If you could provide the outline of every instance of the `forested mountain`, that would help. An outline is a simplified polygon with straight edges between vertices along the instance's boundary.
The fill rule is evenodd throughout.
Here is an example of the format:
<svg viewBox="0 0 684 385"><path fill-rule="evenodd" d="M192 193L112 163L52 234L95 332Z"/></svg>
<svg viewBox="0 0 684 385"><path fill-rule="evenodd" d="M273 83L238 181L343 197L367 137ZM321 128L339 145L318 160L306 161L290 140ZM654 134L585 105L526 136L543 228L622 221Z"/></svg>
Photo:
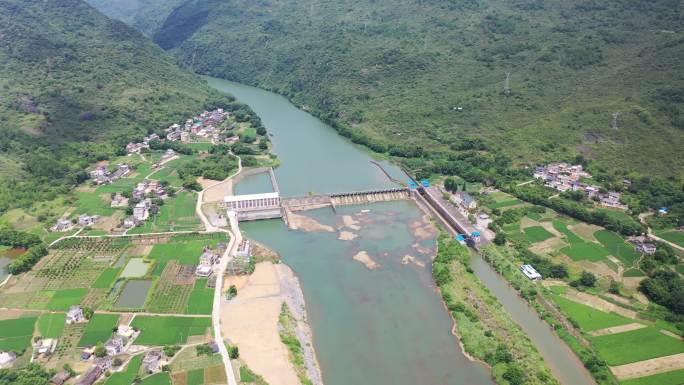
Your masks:
<svg viewBox="0 0 684 385"><path fill-rule="evenodd" d="M98 9L103 13L115 19L120 20L131 26L139 30L148 36L158 29L175 7L181 4L184 0L87 0L87 2Z"/></svg>
<svg viewBox="0 0 684 385"><path fill-rule="evenodd" d="M90 163L104 158L120 147L112 144L178 120L202 109L206 103L221 97L196 76L177 66L167 54L137 31L121 22L111 20L80 0L3 0L0 5L0 84L0 213L10 206L31 204L37 200L47 200L64 191L85 176L83 169Z"/></svg>
<svg viewBox="0 0 684 385"><path fill-rule="evenodd" d="M684 15L680 0L382 0L187 0L173 11L155 35L155 41L193 70L278 91L335 124L342 133L381 152L415 158L406 162L418 169L449 157L452 148L462 149L465 138L482 138L518 165L553 159L573 159L578 153L609 171L637 171L643 175L682 176L684 139Z"/></svg>

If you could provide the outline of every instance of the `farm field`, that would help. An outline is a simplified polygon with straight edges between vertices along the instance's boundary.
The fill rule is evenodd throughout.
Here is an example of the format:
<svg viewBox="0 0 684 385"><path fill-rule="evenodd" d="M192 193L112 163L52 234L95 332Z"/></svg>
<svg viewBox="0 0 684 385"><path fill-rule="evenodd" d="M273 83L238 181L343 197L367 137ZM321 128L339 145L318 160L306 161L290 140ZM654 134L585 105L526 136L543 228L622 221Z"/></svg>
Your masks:
<svg viewBox="0 0 684 385"><path fill-rule="evenodd" d="M47 306L49 310L68 310L71 306L80 304L83 299L86 295L88 290L84 288L76 288L74 289L70 289L60 290L55 292Z"/></svg>
<svg viewBox="0 0 684 385"><path fill-rule="evenodd" d="M568 224L569 223L565 220L556 219L552 221L552 223L554 228L561 233L565 235L565 241L571 245L575 244L584 243L585 241L573 232L567 228Z"/></svg>
<svg viewBox="0 0 684 385"><path fill-rule="evenodd" d="M605 230L600 230L594 233L594 236L611 254L619 259L627 266L631 266L639 259L640 255L635 249L634 246L628 243L621 237L617 234L611 231Z"/></svg>
<svg viewBox="0 0 684 385"><path fill-rule="evenodd" d="M44 313L39 316L37 325L40 335L47 338L56 338L60 337L64 329L66 316L64 313Z"/></svg>
<svg viewBox="0 0 684 385"><path fill-rule="evenodd" d="M524 229L525 239L532 243L541 242L545 240L553 237L554 235L541 226L533 226Z"/></svg>
<svg viewBox="0 0 684 385"><path fill-rule="evenodd" d="M653 327L649 327L631 331L601 336L592 338L592 342L595 347L608 364L612 366L619 365L675 354L684 352L684 343L679 339L665 335Z"/></svg>
<svg viewBox="0 0 684 385"><path fill-rule="evenodd" d="M591 331L622 325L633 323L634 321L628 318L616 314L604 312L557 295L553 299L560 308L572 319L576 322L582 330Z"/></svg>
<svg viewBox="0 0 684 385"><path fill-rule="evenodd" d="M610 253L600 245L590 242L584 242L580 243L575 243L568 247L562 248L561 251L562 252L575 261L588 260L594 262L599 262L604 260Z"/></svg>
<svg viewBox="0 0 684 385"><path fill-rule="evenodd" d="M143 379L138 385L171 385L171 379L168 373L163 372L161 373L154 374Z"/></svg>
<svg viewBox="0 0 684 385"><path fill-rule="evenodd" d="M679 385L684 384L684 369L648 376L634 379L624 380L619 383L622 385Z"/></svg>
<svg viewBox="0 0 684 385"><path fill-rule="evenodd" d="M125 370L121 372L113 373L104 383L104 385L129 385L133 383L135 378L138 374L142 361L143 355L138 355L133 357L132 357Z"/></svg>
<svg viewBox="0 0 684 385"><path fill-rule="evenodd" d="M19 352L26 348L31 346L31 341L37 317L23 317L20 318L4 320L0 320L0 350Z"/></svg>
<svg viewBox="0 0 684 385"><path fill-rule="evenodd" d="M111 336L113 328L117 325L119 318L119 314L98 314L96 313L88 323L86 327L85 331L78 344L78 346L90 346L95 345L99 342L104 342Z"/></svg>
<svg viewBox="0 0 684 385"><path fill-rule="evenodd" d="M196 369L187 372L187 385L200 385L204 384L204 369Z"/></svg>
<svg viewBox="0 0 684 385"><path fill-rule="evenodd" d="M196 197L193 193L185 192L181 192L176 197L168 199L163 206L160 207L159 213L146 220L142 226L133 228L127 233L132 234L141 234L153 232L174 231L185 231L202 229L201 223L195 214Z"/></svg>
<svg viewBox="0 0 684 385"><path fill-rule="evenodd" d="M657 236L682 247L684 247L684 232L675 230L668 231L660 231L656 232Z"/></svg>
<svg viewBox="0 0 684 385"><path fill-rule="evenodd" d="M212 311L213 299L214 290L206 288L207 279L197 279L194 286L193 290L190 295L187 306L186 313L191 314L205 314L209 315Z"/></svg>
<svg viewBox="0 0 684 385"><path fill-rule="evenodd" d="M205 246L215 247L217 243L228 241L224 235L217 237L203 237L181 238L174 237L167 243L154 245L147 258L157 260L157 264L154 270L154 275L160 275L166 264L169 260L176 260L179 264L188 265L195 265L199 263L199 258Z"/></svg>
<svg viewBox="0 0 684 385"><path fill-rule="evenodd" d="M105 289L110 287L116 280L118 274L121 269L117 268L106 268L92 285L93 288L98 288Z"/></svg>
<svg viewBox="0 0 684 385"><path fill-rule="evenodd" d="M165 345L185 343L189 336L199 335L203 335L211 325L211 318L207 317L184 317L162 316L136 316L130 325L141 330L141 335L137 338L136 343L144 345Z"/></svg>

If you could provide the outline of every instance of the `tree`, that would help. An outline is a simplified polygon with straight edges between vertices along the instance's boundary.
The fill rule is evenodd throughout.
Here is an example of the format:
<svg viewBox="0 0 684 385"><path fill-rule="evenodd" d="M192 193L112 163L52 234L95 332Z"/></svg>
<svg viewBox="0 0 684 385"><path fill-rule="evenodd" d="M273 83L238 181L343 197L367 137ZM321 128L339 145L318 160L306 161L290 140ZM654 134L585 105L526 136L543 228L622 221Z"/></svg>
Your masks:
<svg viewBox="0 0 684 385"><path fill-rule="evenodd" d="M587 271L583 271L579 279L575 281L572 282L571 285L576 287L577 286L594 287L596 283L597 279L595 275L592 273Z"/></svg>
<svg viewBox="0 0 684 385"><path fill-rule="evenodd" d="M238 347L233 345L228 348L228 352L230 360L231 359L235 359L239 358L239 351Z"/></svg>
<svg viewBox="0 0 684 385"><path fill-rule="evenodd" d="M495 244L500 245L504 245L506 242L506 234L502 232L497 232L493 241Z"/></svg>
<svg viewBox="0 0 684 385"><path fill-rule="evenodd" d="M450 177L447 177L444 182L444 186L447 191L453 192L457 192L459 187L457 182L454 178Z"/></svg>
<svg viewBox="0 0 684 385"><path fill-rule="evenodd" d="M525 383L525 375L522 369L515 365L510 365L503 375L503 378L508 381L510 385L521 385Z"/></svg>
<svg viewBox="0 0 684 385"><path fill-rule="evenodd" d="M99 342L96 346L94 351L94 355L99 358L105 357L107 354L106 350L103 344L104 343Z"/></svg>
<svg viewBox="0 0 684 385"><path fill-rule="evenodd" d="M231 285L229 288L228 294L228 298L231 299L238 295L237 294L237 289L235 285Z"/></svg>

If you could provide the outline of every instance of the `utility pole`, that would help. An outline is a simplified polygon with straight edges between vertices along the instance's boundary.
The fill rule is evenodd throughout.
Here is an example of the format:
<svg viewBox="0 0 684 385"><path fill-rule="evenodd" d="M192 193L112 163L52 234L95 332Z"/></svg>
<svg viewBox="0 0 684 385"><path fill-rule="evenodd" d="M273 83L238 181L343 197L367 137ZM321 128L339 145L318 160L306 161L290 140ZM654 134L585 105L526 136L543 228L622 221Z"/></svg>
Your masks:
<svg viewBox="0 0 684 385"><path fill-rule="evenodd" d="M504 83L503 92L506 96L510 95L510 73L508 70L506 73L506 78Z"/></svg>
<svg viewBox="0 0 684 385"><path fill-rule="evenodd" d="M621 112L614 112L612 115L612 127L614 130L618 130L618 117L620 113Z"/></svg>

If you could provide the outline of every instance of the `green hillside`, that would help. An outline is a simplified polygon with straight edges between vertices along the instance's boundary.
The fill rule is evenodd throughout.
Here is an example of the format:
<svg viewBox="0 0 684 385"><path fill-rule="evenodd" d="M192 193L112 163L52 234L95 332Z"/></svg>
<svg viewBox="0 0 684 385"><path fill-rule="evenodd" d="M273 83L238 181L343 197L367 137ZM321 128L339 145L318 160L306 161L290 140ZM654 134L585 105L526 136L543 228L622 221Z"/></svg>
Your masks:
<svg viewBox="0 0 684 385"><path fill-rule="evenodd" d="M645 175L682 176L684 158L679 155L684 145L684 13L678 0L635 1L611 0L387 0L383 1L339 0L296 1L292 0L189 0L173 11L154 37L157 43L195 71L255 85L280 92L334 124L344 134L379 151L396 155L423 158L409 163L420 169L423 163L447 158L451 148L461 148L464 138L483 138L518 165L554 159L571 159L580 154L609 170L636 171Z"/></svg>
<svg viewBox="0 0 684 385"><path fill-rule="evenodd" d="M181 4L184 0L85 0L90 4L105 14L112 18L122 21L148 35L158 29L174 8Z"/></svg>
<svg viewBox="0 0 684 385"><path fill-rule="evenodd" d="M184 118L204 108L206 104L222 98L196 76L177 66L169 56L137 31L121 22L111 20L80 0L5 0L0 3L0 35L4 43L0 45L0 191L0 214L9 207L30 205L34 202L51 199L85 177L84 168L93 162L104 159L116 151L128 139Z"/></svg>

